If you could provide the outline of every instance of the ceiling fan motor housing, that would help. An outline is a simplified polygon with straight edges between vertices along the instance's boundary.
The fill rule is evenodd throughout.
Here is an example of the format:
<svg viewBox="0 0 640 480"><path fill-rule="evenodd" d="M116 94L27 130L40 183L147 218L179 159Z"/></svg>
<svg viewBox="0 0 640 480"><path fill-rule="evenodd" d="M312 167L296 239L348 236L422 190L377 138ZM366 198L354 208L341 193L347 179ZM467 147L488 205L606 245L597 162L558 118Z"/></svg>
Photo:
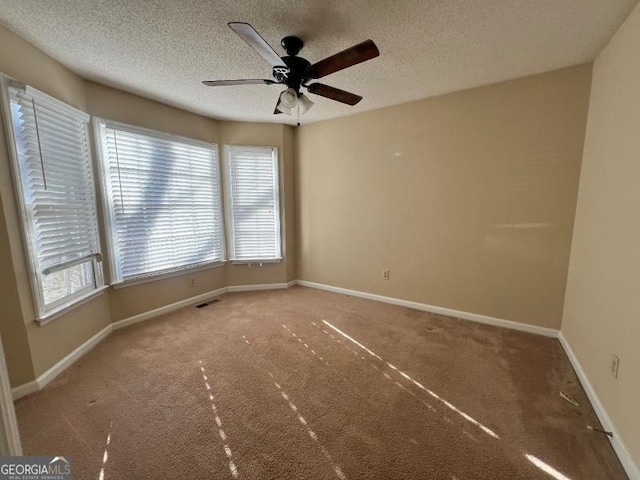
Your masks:
<svg viewBox="0 0 640 480"><path fill-rule="evenodd" d="M273 68L273 75L276 82L286 84L289 88L293 88L298 93L301 86L311 79L310 69L311 63L305 59L297 55L305 43L299 38L294 36L286 36L281 41L281 45L287 52L287 56L280 57L288 68L288 70L277 66Z"/></svg>
<svg viewBox="0 0 640 480"><path fill-rule="evenodd" d="M284 62L289 68L289 72L283 82L289 87L297 91L299 91L301 85L305 83L311 79L309 72L311 65L309 61L301 57L295 56L285 56L281 57Z"/></svg>

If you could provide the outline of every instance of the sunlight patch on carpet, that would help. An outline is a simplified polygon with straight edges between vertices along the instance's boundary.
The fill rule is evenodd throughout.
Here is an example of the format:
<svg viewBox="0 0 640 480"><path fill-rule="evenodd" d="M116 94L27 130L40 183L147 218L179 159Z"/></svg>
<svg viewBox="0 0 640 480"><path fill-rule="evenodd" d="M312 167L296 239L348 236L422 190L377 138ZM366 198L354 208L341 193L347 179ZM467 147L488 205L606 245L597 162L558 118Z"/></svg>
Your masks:
<svg viewBox="0 0 640 480"><path fill-rule="evenodd" d="M108 460L108 450L111 440L111 434L113 427L113 421L110 422L109 432L107 436L106 442L105 449L103 454L102 465L99 475L99 480L104 480L105 476L105 472L106 464Z"/></svg>
<svg viewBox="0 0 640 480"><path fill-rule="evenodd" d="M323 322L324 323L331 328L361 348L374 357L380 360L380 361L384 361L382 358L357 341L328 322L327 323L324 319Z"/></svg>
<svg viewBox="0 0 640 480"><path fill-rule="evenodd" d="M317 353L315 349L311 348L308 343L305 343L295 332L291 331L289 327L283 324L282 323L283 328L295 338L299 343L303 344L305 348L306 348L317 358L327 366L330 366L328 362L321 355Z"/></svg>
<svg viewBox="0 0 640 480"><path fill-rule="evenodd" d="M342 480L346 480L346 476L335 462L333 458L323 445L319 441L317 434L309 425L307 420L298 412L298 408L291 400L289 396L282 388L280 384L274 381L273 383L292 410L297 413L297 418L308 434L317 444L324 456L331 464L336 476ZM271 378L275 378L272 373L268 372Z"/></svg>
<svg viewBox="0 0 640 480"><path fill-rule="evenodd" d="M212 409L214 413L214 419L217 426L220 438L223 442L227 442L227 436L223 429L223 424L221 418L219 417L218 410L214 402L214 397L211 391L211 389L202 360L199 360L200 368L205 386L208 392L208 397L211 403ZM229 470L234 478L238 477L238 473L237 468L232 459L232 452L227 443L223 444L223 449L228 460Z"/></svg>
<svg viewBox="0 0 640 480"><path fill-rule="evenodd" d="M482 431L496 439L500 438L496 433L475 419L429 389L425 387L414 379L409 375L390 363L385 361L384 359L350 336L325 320L322 322L348 340L352 342L377 359L383 362L393 370L399 373L406 379L410 381L416 386L427 393L434 398L438 400L451 410L455 412L463 418L481 429ZM388 374L384 373L385 377L389 378Z"/></svg>
<svg viewBox="0 0 640 480"><path fill-rule="evenodd" d="M564 475L546 463L534 456L530 454L526 454L525 457L533 464L537 467L557 480L571 480L570 478Z"/></svg>

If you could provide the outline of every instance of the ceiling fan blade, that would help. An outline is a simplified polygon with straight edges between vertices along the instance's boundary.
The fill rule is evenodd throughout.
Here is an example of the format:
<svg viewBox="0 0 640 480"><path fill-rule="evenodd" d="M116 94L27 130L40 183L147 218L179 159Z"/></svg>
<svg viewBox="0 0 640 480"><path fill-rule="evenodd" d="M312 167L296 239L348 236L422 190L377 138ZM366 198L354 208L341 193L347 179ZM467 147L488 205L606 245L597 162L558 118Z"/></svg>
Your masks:
<svg viewBox="0 0 640 480"><path fill-rule="evenodd" d="M277 83L271 80L265 79L239 79L237 80L220 80L206 81L202 81L203 84L207 86L222 86L245 85L254 85L265 84L269 85Z"/></svg>
<svg viewBox="0 0 640 480"><path fill-rule="evenodd" d="M357 104L364 97L320 83L313 83L307 87L308 91L313 94L319 95L333 100L353 106Z"/></svg>
<svg viewBox="0 0 640 480"><path fill-rule="evenodd" d="M310 68L310 74L311 78L316 79L320 78L379 56L379 51L373 40L367 40L363 42L324 59L314 64Z"/></svg>
<svg viewBox="0 0 640 480"><path fill-rule="evenodd" d="M231 22L227 25L250 46L265 60L273 67L278 66L286 67L285 63L275 51L251 25L245 22Z"/></svg>

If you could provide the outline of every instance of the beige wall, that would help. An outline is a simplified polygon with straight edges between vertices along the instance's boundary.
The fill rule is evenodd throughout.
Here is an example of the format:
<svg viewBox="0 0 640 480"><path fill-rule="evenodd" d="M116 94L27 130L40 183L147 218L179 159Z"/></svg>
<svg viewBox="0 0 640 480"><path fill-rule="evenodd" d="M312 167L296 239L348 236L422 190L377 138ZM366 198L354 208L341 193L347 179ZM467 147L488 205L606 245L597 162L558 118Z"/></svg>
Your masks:
<svg viewBox="0 0 640 480"><path fill-rule="evenodd" d="M104 295L88 302L81 307L43 326L39 326L34 320L34 311L25 254L22 243L22 236L11 174L9 153L4 138L4 125L3 138L0 144L0 187L2 199L4 221L0 223L0 239L4 238L8 241L10 250L3 252L3 256L10 252L13 268L1 268L0 273L0 284L8 286L2 293L3 312L0 320L12 385L24 383L43 373L55 363L109 324L110 320L109 306ZM59 64L12 33L0 26L0 71L21 81L29 84L80 109L86 109L84 81ZM25 349L24 339L26 335L30 349Z"/></svg>
<svg viewBox="0 0 640 480"><path fill-rule="evenodd" d="M585 65L301 127L299 132L297 173L298 215L298 278L306 280L557 329L560 325L590 87L591 65ZM383 280L382 271L389 268L391 280Z"/></svg>
<svg viewBox="0 0 640 480"><path fill-rule="evenodd" d="M638 411L640 402L640 322L637 303L640 272L640 123L640 8L638 6L595 62L588 122L562 328L563 334L572 348L636 464L640 467L640 417ZM608 373L609 362L614 352L620 359L619 375L617 381Z"/></svg>
<svg viewBox="0 0 640 480"><path fill-rule="evenodd" d="M283 154L281 157L284 168L281 178L283 183L284 201L284 211L285 233L283 247L286 263L286 281L290 282L297 279L297 263L296 240L296 203L295 178L295 146L296 130L292 127L284 126L283 133Z"/></svg>
<svg viewBox="0 0 640 480"><path fill-rule="evenodd" d="M226 278L226 265L215 268L210 268L143 283L110 290L109 295L113 322L121 320L199 295L219 289L227 285ZM194 278L194 286L190 286L190 278Z"/></svg>
<svg viewBox="0 0 640 480"><path fill-rule="evenodd" d="M17 282L11 254L8 231L4 227L6 223L2 201L5 193L2 188L0 198L0 290L2 294L0 301L0 334L2 338L11 385L18 385L26 383L35 378L28 338L24 325L20 302ZM4 148L0 138L0 151Z"/></svg>
<svg viewBox="0 0 640 480"><path fill-rule="evenodd" d="M219 122L211 119L116 89L92 82L86 80L86 111L93 116L99 117L191 138L212 143L220 142Z"/></svg>

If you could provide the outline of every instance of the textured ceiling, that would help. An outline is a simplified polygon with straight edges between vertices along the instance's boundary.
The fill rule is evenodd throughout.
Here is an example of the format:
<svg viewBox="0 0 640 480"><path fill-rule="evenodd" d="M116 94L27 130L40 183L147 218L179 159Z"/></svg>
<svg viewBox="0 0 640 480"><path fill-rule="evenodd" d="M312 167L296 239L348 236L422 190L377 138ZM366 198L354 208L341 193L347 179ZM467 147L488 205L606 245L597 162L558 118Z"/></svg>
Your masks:
<svg viewBox="0 0 640 480"><path fill-rule="evenodd" d="M594 59L639 0L234 0L145 0L0 0L0 22L83 77L219 119L294 123L292 117L272 114L281 85L206 87L199 84L202 79L270 78L271 67L226 26L229 21L249 21L281 55L280 38L295 33L306 43L300 55L312 63L371 37L382 52L380 57L324 78L324 83L362 95L365 99L353 108L310 94L316 106L302 118L302 123L318 121L587 62Z"/></svg>

